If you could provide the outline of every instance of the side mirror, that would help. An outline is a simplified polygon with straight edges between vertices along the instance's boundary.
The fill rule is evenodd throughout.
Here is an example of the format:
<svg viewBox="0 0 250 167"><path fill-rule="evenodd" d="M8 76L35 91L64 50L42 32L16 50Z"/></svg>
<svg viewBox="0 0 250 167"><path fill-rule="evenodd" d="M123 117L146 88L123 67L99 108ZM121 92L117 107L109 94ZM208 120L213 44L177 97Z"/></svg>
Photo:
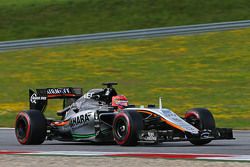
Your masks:
<svg viewBox="0 0 250 167"><path fill-rule="evenodd" d="M79 109L75 103L73 103L71 107L72 110L76 113L80 112L79 111Z"/></svg>

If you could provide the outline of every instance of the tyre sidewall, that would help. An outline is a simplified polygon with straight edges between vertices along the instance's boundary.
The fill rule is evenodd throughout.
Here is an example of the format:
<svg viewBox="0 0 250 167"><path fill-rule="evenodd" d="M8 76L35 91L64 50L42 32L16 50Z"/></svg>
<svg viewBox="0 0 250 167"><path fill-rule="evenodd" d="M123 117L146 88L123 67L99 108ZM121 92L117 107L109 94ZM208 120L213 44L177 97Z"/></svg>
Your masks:
<svg viewBox="0 0 250 167"><path fill-rule="evenodd" d="M114 129L113 133L114 137L114 140L118 143L116 144L123 145L128 141L130 136L131 136L131 119L128 117L130 117L127 113L123 112L119 113L116 117L114 121L114 123L113 127L115 128L116 124L121 118L124 122L125 120L126 126L126 135L122 138L121 138L117 135L115 131L117 130L115 129Z"/></svg>
<svg viewBox="0 0 250 167"><path fill-rule="evenodd" d="M30 118L27 114L26 112L19 112L17 116L16 115L16 120L15 131L16 137L17 139L20 144L24 144L29 143L30 137L30 132L31 128L30 123ZM18 121L23 121L27 123L27 129L25 133L25 137L24 138L20 138L18 134L18 130L17 128L18 124L17 126Z"/></svg>
<svg viewBox="0 0 250 167"><path fill-rule="evenodd" d="M138 134L139 134L143 127L142 118L140 114L135 111L123 111L116 115L116 116L113 123L113 132L114 140L115 140L117 144L127 146L133 146L137 145L138 138ZM119 139L119 137L116 133L116 124L119 119L122 119L126 121L127 131L126 135L121 139Z"/></svg>

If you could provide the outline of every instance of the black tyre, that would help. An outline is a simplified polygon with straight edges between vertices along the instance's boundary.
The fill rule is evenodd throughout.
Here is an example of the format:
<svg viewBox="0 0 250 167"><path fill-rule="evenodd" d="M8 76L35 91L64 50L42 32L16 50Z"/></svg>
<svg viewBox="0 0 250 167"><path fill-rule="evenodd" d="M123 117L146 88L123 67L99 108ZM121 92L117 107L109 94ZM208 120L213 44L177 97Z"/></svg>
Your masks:
<svg viewBox="0 0 250 167"><path fill-rule="evenodd" d="M143 128L143 121L142 117L139 112L133 111L126 111L118 113L114 119L113 126L113 133L114 139L116 142L118 144L122 146L133 146L137 145L139 137L138 135Z"/></svg>
<svg viewBox="0 0 250 167"><path fill-rule="evenodd" d="M31 110L27 111L23 111L19 113L18 114L16 118L15 132L16 136L17 139L20 144L27 145L35 145L43 143L46 137L46 129L47 131L46 124L46 120L44 116L40 111L34 110Z"/></svg>
<svg viewBox="0 0 250 167"><path fill-rule="evenodd" d="M186 112L185 117L186 121L191 124L195 127L200 130L204 130L205 129L214 131L212 130L214 130L216 126L215 125L215 121L213 117L213 116L210 111L204 108L195 108ZM195 145L202 145L207 144L211 142L211 139L199 140L201 139L194 139L189 141Z"/></svg>

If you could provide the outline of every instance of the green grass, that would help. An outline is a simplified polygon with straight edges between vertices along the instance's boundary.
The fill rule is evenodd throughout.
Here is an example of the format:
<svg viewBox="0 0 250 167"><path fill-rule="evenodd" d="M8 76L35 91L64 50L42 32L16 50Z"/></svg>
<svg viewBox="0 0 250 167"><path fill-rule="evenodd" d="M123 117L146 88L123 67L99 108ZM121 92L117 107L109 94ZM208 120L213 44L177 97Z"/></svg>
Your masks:
<svg viewBox="0 0 250 167"><path fill-rule="evenodd" d="M0 0L0 41L44 37L66 35L90 33L114 31L137 29L146 28L180 25L203 23L227 21L250 19L249 11L250 5L250 0L208 0L210 1L202 0L116 0L31 0Z"/></svg>
<svg viewBox="0 0 250 167"><path fill-rule="evenodd" d="M195 107L208 107L213 113L219 126L233 127L241 129L250 128L250 89L249 85L250 81L250 40L250 29L237 30L221 32L213 32L199 35L181 36L176 36L165 38L144 39L102 42L83 44L68 45L48 48L39 48L16 51L4 52L0 53L0 78L1 82L0 105L0 126L13 126L14 119L17 112L24 109L28 109L28 88L59 87L65 86L82 87L85 91L91 88L100 87L101 82L110 81L115 81L119 82L117 89L120 94L126 95L131 103L139 105L157 104L159 96L163 97L163 102L164 106L169 108L181 115L188 109ZM54 109L59 109L60 105L56 102L49 105L53 105L47 114L49 116L55 115Z"/></svg>

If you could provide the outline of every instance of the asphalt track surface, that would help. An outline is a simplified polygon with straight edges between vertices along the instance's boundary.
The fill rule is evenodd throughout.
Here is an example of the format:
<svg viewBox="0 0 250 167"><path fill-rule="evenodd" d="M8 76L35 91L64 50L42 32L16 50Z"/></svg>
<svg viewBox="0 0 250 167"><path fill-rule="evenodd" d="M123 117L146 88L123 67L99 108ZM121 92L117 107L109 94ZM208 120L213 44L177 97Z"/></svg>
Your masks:
<svg viewBox="0 0 250 167"><path fill-rule="evenodd" d="M11 151L78 151L101 152L132 152L137 153L141 152L150 153L183 153L206 154L222 154L245 155L250 155L250 131L234 131L235 140L219 140L213 141L207 145L203 146L194 146L188 142L167 142L155 145L143 144L139 145L135 147L122 147L118 145L112 144L106 145L102 144L98 144L69 142L49 141L45 141L42 145L20 145L17 141L14 133L14 129L0 129L0 150Z"/></svg>

